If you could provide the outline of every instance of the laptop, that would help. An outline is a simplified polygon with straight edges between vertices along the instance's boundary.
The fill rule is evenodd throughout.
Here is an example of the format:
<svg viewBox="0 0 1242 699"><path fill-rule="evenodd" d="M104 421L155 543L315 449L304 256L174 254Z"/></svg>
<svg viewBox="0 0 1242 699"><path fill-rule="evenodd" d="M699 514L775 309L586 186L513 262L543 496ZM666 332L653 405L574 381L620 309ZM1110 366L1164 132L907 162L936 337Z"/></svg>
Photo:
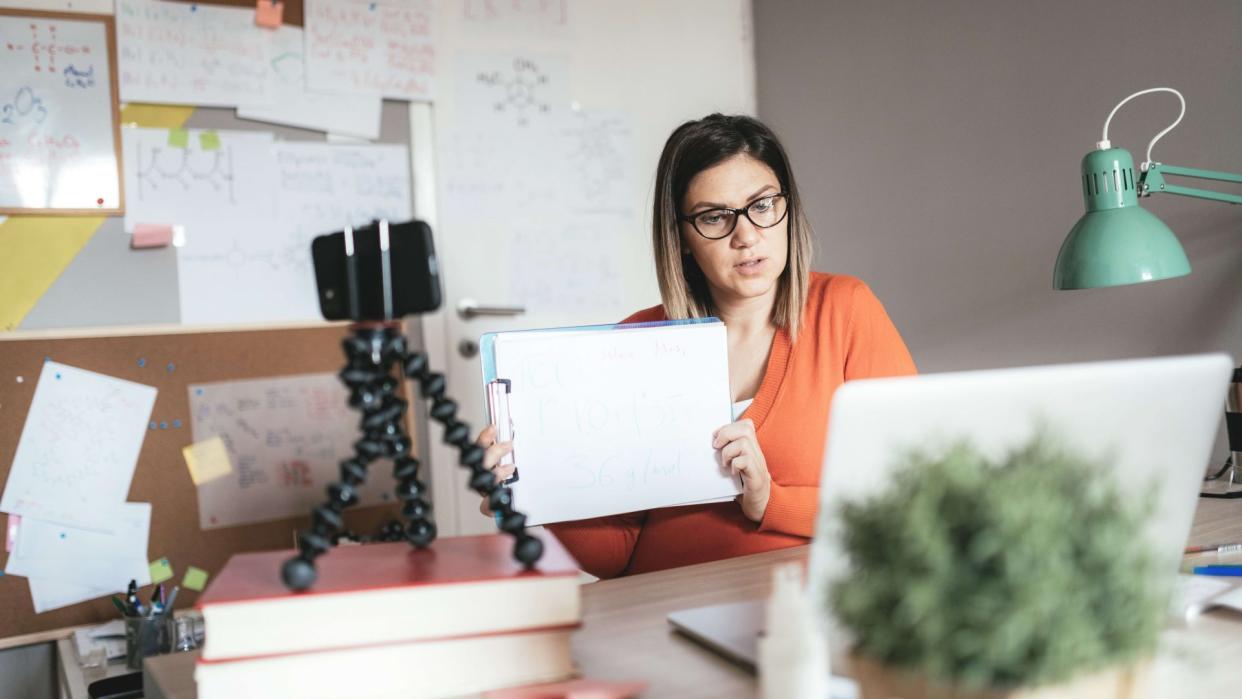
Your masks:
<svg viewBox="0 0 1242 699"><path fill-rule="evenodd" d="M833 515L843 504L880 492L890 485L895 455L910 447L937 448L965 438L993 458L1029 440L1042 424L1065 446L1112 463L1121 493L1141 497L1153 482L1159 483L1155 508L1142 533L1171 577L1176 574L1191 526L1202 480L1219 426L1234 362L1225 354L1201 355L936 374L855 381L842 385L833 398L820 487L819 513L808 568L808 587L812 599L824 599L829 581L844 575L847 563L839 539L839 521ZM762 633L765 599L677 611L667 617L674 630L745 667L756 667L758 637ZM847 643L833 619L823 618L836 658ZM834 683L833 696L850 696L848 690Z"/></svg>

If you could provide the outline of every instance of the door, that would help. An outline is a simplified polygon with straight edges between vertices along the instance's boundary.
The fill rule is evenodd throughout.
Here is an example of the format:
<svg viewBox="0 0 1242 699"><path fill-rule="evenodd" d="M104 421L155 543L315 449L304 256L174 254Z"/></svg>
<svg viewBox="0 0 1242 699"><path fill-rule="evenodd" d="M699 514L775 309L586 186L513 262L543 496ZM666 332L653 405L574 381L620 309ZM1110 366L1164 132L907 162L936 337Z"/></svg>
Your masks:
<svg viewBox="0 0 1242 699"><path fill-rule="evenodd" d="M485 423L485 411L477 344L482 332L618 321L634 311L659 303L650 243L650 204L655 168L664 140L680 122L715 112L754 114L755 93L749 1L515 2L464 1L442 5L438 67L441 79L435 104L411 109L416 214L433 225L446 297L442 311L423 318L424 337L432 366L446 374L450 396L460 404L459 415L477 433ZM432 423L428 450L436 521L442 536L492 532L495 525L478 512L479 497L466 487L466 470L458 466L456 450L442 445L442 428Z"/></svg>

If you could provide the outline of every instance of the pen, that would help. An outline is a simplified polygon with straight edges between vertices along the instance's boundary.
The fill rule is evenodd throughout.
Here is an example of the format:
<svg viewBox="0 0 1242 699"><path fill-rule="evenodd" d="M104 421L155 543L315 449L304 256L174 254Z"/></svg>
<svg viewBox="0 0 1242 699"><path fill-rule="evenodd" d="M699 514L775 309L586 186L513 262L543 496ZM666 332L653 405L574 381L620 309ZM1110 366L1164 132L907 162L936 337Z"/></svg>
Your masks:
<svg viewBox="0 0 1242 699"><path fill-rule="evenodd" d="M120 611L123 616L130 616L130 615L126 607L120 600L116 595L112 595L110 598L115 607Z"/></svg>
<svg viewBox="0 0 1242 699"><path fill-rule="evenodd" d="M1185 548L1184 554L1215 552L1219 554L1237 553L1242 552L1242 544L1236 543L1234 544L1213 544L1197 546L1189 546Z"/></svg>
<svg viewBox="0 0 1242 699"><path fill-rule="evenodd" d="M1206 566L1198 566L1193 568L1193 573L1197 575L1225 576L1242 577L1242 565L1210 565Z"/></svg>
<svg viewBox="0 0 1242 699"><path fill-rule="evenodd" d="M177 594L179 590L179 586L174 586L169 596L167 605L165 606L164 611L165 615L170 615L173 611L173 607Z"/></svg>

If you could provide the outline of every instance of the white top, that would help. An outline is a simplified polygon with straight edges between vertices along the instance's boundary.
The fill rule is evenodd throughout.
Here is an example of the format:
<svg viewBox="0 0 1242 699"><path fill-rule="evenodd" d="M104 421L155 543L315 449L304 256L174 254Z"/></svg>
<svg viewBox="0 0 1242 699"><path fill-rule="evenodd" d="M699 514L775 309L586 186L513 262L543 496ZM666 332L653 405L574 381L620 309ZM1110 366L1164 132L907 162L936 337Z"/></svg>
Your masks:
<svg viewBox="0 0 1242 699"><path fill-rule="evenodd" d="M732 403L732 411L733 419L736 421L753 401L754 399L752 398Z"/></svg>

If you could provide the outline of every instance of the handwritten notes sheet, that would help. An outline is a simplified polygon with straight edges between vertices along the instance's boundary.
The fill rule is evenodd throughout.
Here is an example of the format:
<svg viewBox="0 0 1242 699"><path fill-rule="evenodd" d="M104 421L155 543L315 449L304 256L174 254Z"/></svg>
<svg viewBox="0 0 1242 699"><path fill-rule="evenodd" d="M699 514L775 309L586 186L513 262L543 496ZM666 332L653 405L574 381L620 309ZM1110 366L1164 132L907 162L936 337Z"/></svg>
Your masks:
<svg viewBox="0 0 1242 699"><path fill-rule="evenodd" d="M554 53L464 53L454 58L453 117L438 138L442 150L443 226L479 239L488 238L513 262L503 270L514 303L546 313L568 313L579 318L585 311L614 308L622 314L629 242L639 195L634 174L633 126L625 113L572 110L570 95L571 63L566 55ZM486 21L486 8L479 7L479 21Z"/></svg>
<svg viewBox="0 0 1242 699"><path fill-rule="evenodd" d="M368 96L319 93L306 89L303 29L298 27L282 26L275 34L276 45L270 65L274 80L275 100L269 105L240 105L236 111L240 118L288 125L373 140L379 137L382 102L379 96Z"/></svg>
<svg viewBox="0 0 1242 699"><path fill-rule="evenodd" d="M121 207L119 171L116 167L113 98L106 23L35 17L0 16L0 209L61 209L116 210Z"/></svg>
<svg viewBox="0 0 1242 699"><path fill-rule="evenodd" d="M511 379L510 410L515 432L514 456L521 478L514 486L515 496L530 524L566 521L730 497L740 491L730 472L722 467L710 441L715 430L731 421L725 331L721 322L645 328L590 331L503 333L496 336L494 349L496 377Z"/></svg>
<svg viewBox="0 0 1242 699"><path fill-rule="evenodd" d="M408 150L404 146L305 144L282 143L249 153L246 158L270 160L261 166L271 174L253 184L266 192L273 212L225 224L188 225L187 243L177 251L182 322L186 324L268 322L317 320L320 316L310 251L313 237L380 218L403 222L411 217Z"/></svg>
<svg viewBox="0 0 1242 699"><path fill-rule="evenodd" d="M254 8L247 10L194 3L162 2L155 0L116 0L116 13L121 97L123 101L232 107L241 104L270 103L274 97L269 63L272 52L273 32L254 26Z"/></svg>
<svg viewBox="0 0 1242 699"><path fill-rule="evenodd" d="M307 66L307 87L320 91L376 95L397 99L429 101L435 96L436 55L433 31L434 4L429 0L390 0L386 3L355 0L307 0L305 45Z"/></svg>
<svg viewBox="0 0 1242 699"><path fill-rule="evenodd" d="M198 485L200 527L210 529L305 515L324 500L325 487L339 478L338 462L352 454L352 443L358 439L358 414L347 407L348 393L333 373L194 385L189 388L192 429L196 443L217 436L224 442L235 470L230 475ZM386 469L377 469L360 489L360 506L390 502L395 485Z"/></svg>
<svg viewBox="0 0 1242 699"><path fill-rule="evenodd" d="M113 534L122 504L126 499L157 392L154 388L49 361L43 367L0 504L0 511L48 522Z"/></svg>
<svg viewBox="0 0 1242 699"><path fill-rule="evenodd" d="M19 528L17 547L8 560L5 569L6 574L28 576L36 613L124 590L129 580L134 579L144 586L150 581L146 560L151 510L150 503L125 503L120 511L115 534L107 534L58 525L28 518L23 519Z"/></svg>

